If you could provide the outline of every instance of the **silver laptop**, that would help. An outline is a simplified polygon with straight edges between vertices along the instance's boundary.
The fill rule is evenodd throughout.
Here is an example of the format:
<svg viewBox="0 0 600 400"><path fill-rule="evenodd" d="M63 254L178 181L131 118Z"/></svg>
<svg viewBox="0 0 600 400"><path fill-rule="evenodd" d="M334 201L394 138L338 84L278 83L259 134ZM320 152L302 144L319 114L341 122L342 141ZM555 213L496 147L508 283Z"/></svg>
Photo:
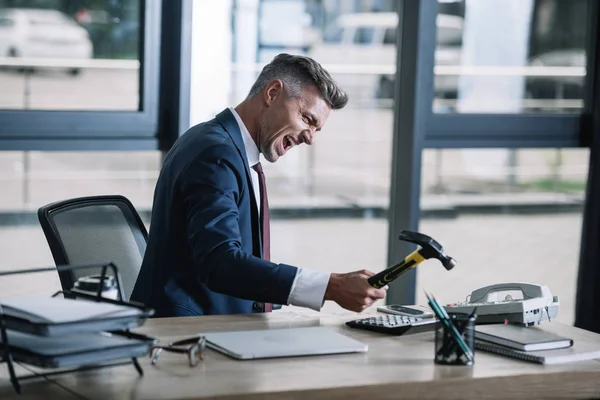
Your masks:
<svg viewBox="0 0 600 400"><path fill-rule="evenodd" d="M225 354L236 359L252 359L333 354L364 352L368 351L368 346L333 330L318 326L320 327L309 327L261 330L204 333L209 348Z"/></svg>

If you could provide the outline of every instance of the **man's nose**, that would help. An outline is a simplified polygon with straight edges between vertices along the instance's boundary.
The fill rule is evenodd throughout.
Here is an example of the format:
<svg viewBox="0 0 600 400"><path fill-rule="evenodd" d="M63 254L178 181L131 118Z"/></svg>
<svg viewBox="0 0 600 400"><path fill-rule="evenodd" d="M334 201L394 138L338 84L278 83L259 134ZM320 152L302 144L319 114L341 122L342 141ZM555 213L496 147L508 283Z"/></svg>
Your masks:
<svg viewBox="0 0 600 400"><path fill-rule="evenodd" d="M313 137L314 133L313 132L309 130L305 130L304 132L303 130L302 136L303 142L307 144L312 145Z"/></svg>

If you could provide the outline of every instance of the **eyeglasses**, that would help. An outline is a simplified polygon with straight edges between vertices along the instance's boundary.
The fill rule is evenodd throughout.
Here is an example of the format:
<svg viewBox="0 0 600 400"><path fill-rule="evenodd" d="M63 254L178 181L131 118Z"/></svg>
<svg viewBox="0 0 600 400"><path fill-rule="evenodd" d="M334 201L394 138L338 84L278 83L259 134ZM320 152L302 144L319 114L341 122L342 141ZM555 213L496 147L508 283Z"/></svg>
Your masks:
<svg viewBox="0 0 600 400"><path fill-rule="evenodd" d="M163 346L159 345L152 346L151 357L151 363L155 365L160 354L164 351L183 354L187 354L190 367L194 367L198 364L200 360L203 360L206 347L206 341L204 336L197 336L192 338L175 341Z"/></svg>

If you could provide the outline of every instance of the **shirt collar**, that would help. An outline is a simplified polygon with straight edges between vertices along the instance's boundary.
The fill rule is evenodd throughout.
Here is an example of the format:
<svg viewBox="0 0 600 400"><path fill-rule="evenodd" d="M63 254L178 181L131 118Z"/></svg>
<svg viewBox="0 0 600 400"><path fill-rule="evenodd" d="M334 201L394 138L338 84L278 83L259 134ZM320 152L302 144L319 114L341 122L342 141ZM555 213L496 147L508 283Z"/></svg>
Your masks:
<svg viewBox="0 0 600 400"><path fill-rule="evenodd" d="M258 163L260 160L260 152L256 144L252 138L248 130L238 114L233 107L230 107L230 110L234 116L239 126L242 137L244 144L249 165L251 167Z"/></svg>

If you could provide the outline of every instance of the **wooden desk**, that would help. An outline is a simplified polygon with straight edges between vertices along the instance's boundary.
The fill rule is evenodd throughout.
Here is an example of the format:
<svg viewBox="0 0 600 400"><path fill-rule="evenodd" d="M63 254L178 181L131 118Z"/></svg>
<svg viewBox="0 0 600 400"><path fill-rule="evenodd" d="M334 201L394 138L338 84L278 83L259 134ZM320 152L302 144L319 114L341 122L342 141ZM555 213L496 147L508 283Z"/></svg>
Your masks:
<svg viewBox="0 0 600 400"><path fill-rule="evenodd" d="M194 368L190 368L184 355L163 352L156 366L152 366L147 358L140 361L146 375L140 379L132 366L128 366L52 377L53 383L87 398L96 399L214 398L221 397L241 399L281 399L414 398L473 398L482 399L519 397L587 398L600 396L600 361L590 361L552 366L537 365L477 351L474 367L436 366L433 362L433 333L404 336L390 336L352 329L342 325L346 320L359 318L358 314L321 315L314 313L277 311L271 314L258 314L214 317L153 319L138 331L159 338L163 342L190 336L200 331L240 330L310 326L327 326L369 344L369 353L262 360L237 361L210 350L202 363ZM583 330L554 322L541 325L546 329L571 337L578 343L595 343L600 349L600 336ZM7 395L9 383L3 379L0 393ZM31 390L30 382L23 386L24 394Z"/></svg>

